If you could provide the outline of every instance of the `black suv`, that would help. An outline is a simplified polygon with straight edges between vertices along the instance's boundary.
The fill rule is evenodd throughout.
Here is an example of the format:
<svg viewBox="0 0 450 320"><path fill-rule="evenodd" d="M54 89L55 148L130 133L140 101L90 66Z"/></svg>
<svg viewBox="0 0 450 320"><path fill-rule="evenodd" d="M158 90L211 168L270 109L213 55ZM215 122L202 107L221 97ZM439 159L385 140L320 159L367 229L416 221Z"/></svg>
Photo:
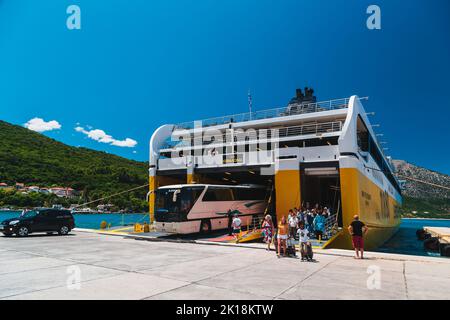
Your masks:
<svg viewBox="0 0 450 320"><path fill-rule="evenodd" d="M67 235L75 226L74 219L70 211L66 210L41 208L42 209L37 209L28 211L24 211L20 217L4 220L0 225L0 231L6 236L11 236L15 234L22 237L34 232L45 232L49 233L56 232L61 235Z"/></svg>

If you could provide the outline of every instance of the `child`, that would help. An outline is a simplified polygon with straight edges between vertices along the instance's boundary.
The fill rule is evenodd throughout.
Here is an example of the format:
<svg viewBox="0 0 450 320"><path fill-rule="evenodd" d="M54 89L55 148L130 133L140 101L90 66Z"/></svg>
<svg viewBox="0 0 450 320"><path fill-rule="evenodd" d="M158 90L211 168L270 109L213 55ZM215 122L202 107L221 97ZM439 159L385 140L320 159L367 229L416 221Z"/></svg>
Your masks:
<svg viewBox="0 0 450 320"><path fill-rule="evenodd" d="M312 247L310 242L309 241L309 233L308 229L305 228L304 224L300 224L299 228L297 232L299 239L300 248L302 261L306 260L311 261L313 253L312 252Z"/></svg>
<svg viewBox="0 0 450 320"><path fill-rule="evenodd" d="M235 214L234 218L232 222L233 236L235 239L236 243L240 242L239 241L239 235L241 231L241 224L242 224L241 220L238 215L239 214Z"/></svg>
<svg viewBox="0 0 450 320"><path fill-rule="evenodd" d="M289 224L289 237L295 237L297 229L298 222L297 213L292 210L289 210L288 222Z"/></svg>

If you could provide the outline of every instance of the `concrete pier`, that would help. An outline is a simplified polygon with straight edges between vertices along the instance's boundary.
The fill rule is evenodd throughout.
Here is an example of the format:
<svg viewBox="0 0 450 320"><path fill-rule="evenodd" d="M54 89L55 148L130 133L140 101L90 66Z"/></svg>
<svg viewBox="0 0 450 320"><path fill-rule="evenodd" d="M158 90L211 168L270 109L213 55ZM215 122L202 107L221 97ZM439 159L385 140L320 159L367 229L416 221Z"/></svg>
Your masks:
<svg viewBox="0 0 450 320"><path fill-rule="evenodd" d="M0 299L228 299L438 299L450 299L450 259L442 258L409 256L379 253L367 253L367 260L354 260L352 252L344 250L326 250L315 254L316 262L310 263L291 258L276 258L274 252L269 252L254 244L244 247L187 243L140 241L124 237L77 231L68 236L32 235L26 238L12 238L0 237Z"/></svg>

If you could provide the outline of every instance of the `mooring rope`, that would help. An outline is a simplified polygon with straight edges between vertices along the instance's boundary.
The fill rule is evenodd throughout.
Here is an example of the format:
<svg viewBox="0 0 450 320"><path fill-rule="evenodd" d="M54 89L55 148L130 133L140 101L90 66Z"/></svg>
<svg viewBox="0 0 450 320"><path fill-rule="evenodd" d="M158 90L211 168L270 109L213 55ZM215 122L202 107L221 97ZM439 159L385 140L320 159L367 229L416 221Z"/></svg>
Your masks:
<svg viewBox="0 0 450 320"><path fill-rule="evenodd" d="M93 203L110 198L115 196L129 192L150 186L148 185L150 184L146 184L141 186L136 187L110 195L94 200L78 205L72 208L77 208L88 205L92 203Z"/></svg>
<svg viewBox="0 0 450 320"><path fill-rule="evenodd" d="M401 178L417 182L440 188L450 191L450 187L437 184L423 180L409 177L398 173L393 173L396 175ZM369 167L368 167L364 165L365 168L374 170L385 173L390 173L387 171L375 168Z"/></svg>

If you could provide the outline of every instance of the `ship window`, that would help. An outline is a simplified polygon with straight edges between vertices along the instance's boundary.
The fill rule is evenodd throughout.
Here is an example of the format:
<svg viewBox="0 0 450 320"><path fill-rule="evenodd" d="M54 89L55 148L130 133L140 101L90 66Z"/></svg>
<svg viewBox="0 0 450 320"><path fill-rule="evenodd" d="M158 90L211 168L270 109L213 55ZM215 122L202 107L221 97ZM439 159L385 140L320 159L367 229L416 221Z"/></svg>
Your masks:
<svg viewBox="0 0 450 320"><path fill-rule="evenodd" d="M364 122L360 116L358 116L357 127L357 140L358 146L361 151L368 152L372 158L377 164L381 171L396 189L399 193L401 192L397 182L392 174L390 169L385 160L382 153L377 145L375 139L369 132Z"/></svg>
<svg viewBox="0 0 450 320"><path fill-rule="evenodd" d="M369 133L367 128L365 124L362 119L358 116L357 125L357 142L358 146L361 151L368 152L369 150Z"/></svg>
<svg viewBox="0 0 450 320"><path fill-rule="evenodd" d="M161 152L160 154L160 158L171 158L171 152Z"/></svg>

